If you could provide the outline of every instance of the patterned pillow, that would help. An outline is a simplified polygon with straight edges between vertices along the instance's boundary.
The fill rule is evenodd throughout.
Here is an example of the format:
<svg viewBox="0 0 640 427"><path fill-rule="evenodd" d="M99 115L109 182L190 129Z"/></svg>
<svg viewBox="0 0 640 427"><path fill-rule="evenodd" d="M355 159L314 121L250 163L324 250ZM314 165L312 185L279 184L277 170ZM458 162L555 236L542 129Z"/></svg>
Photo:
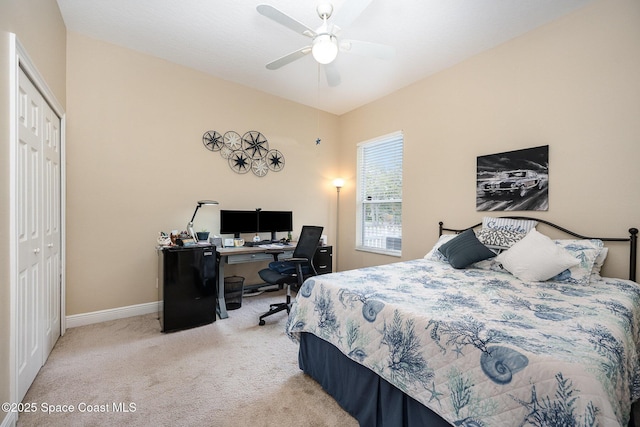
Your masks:
<svg viewBox="0 0 640 427"><path fill-rule="evenodd" d="M591 280L597 280L601 278L600 273L602 267L605 261L608 254L608 249L607 247L603 247L601 251L598 256L597 256L593 267L592 272Z"/></svg>
<svg viewBox="0 0 640 427"><path fill-rule="evenodd" d="M522 233L526 234L532 229L536 227L538 221L530 220L520 220L505 218L483 217L482 226L483 229L496 229Z"/></svg>
<svg viewBox="0 0 640 427"><path fill-rule="evenodd" d="M604 245L602 241L597 239L583 240L555 240L555 244L569 251L580 263L560 273L550 280L562 282L567 282L577 284L588 284L590 280L595 267L596 262L603 249Z"/></svg>
<svg viewBox="0 0 640 427"><path fill-rule="evenodd" d="M502 266L499 262L497 262L495 256L494 258L490 258L486 260L476 262L470 267L482 270L486 270L498 272L507 272Z"/></svg>
<svg viewBox="0 0 640 427"><path fill-rule="evenodd" d="M459 235L457 234L442 234L439 238L435 245L433 247L424 257L424 259L435 261L443 262L447 262L446 258L438 249L441 245L453 239Z"/></svg>
<svg viewBox="0 0 640 427"><path fill-rule="evenodd" d="M479 241L489 248L504 249L511 247L515 243L523 238L527 234L515 231L498 229L483 228L477 231L477 237Z"/></svg>

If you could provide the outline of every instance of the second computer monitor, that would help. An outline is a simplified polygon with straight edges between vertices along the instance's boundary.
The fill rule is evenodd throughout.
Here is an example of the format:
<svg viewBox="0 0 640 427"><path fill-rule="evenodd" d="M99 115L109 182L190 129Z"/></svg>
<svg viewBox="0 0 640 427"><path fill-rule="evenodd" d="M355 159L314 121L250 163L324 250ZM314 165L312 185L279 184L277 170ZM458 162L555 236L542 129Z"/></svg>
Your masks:
<svg viewBox="0 0 640 427"><path fill-rule="evenodd" d="M293 216L291 211L265 211L263 210L259 212L259 232L270 232L272 241L276 241L276 232L289 232L293 230Z"/></svg>

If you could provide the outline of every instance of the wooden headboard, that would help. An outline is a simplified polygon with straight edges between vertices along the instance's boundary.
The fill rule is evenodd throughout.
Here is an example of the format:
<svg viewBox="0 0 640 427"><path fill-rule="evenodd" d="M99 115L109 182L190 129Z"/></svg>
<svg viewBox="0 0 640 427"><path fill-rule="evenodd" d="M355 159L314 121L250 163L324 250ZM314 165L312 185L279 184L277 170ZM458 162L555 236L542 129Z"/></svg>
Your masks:
<svg viewBox="0 0 640 427"><path fill-rule="evenodd" d="M538 218L523 216L500 216L499 218L530 220L536 221L542 223L571 236L581 239L598 239L604 242L629 242L629 280L636 281L637 254L637 250L638 228L629 228L629 237L597 237L585 236L548 221ZM443 234L444 231L456 233L460 233L468 229L476 228L482 225L482 222L476 224L472 226L461 229L444 228L444 224L441 220L439 223L439 237Z"/></svg>

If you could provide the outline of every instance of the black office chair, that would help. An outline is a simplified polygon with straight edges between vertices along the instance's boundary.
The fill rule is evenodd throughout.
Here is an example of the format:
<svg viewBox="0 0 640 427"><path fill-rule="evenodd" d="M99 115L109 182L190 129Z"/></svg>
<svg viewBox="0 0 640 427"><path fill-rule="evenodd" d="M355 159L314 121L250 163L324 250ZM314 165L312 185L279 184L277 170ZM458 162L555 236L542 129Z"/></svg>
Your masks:
<svg viewBox="0 0 640 427"><path fill-rule="evenodd" d="M278 312L286 310L288 315L291 307L291 286L294 285L301 287L305 279L309 277L317 274L312 262L316 250L319 244L323 228L320 226L303 226L298 242L293 253L292 258L285 259L281 261L277 257L285 251L273 251L274 261L269 264L269 268L260 270L257 274L267 283L281 287L286 286L286 302L270 305L270 310L260 316L259 325L265 325L264 318Z"/></svg>

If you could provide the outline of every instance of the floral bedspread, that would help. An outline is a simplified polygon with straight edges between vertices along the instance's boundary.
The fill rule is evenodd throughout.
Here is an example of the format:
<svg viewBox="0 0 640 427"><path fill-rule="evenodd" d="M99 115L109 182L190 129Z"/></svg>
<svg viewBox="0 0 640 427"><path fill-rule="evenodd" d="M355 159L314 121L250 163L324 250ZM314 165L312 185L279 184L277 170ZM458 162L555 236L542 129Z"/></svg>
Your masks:
<svg viewBox="0 0 640 427"><path fill-rule="evenodd" d="M507 273L472 268L457 271L445 263L421 259L319 276L308 279L298 292L287 325L287 334L296 340L301 332L309 332L333 344L350 358L367 367L453 424L468 426L627 426L631 403L640 397L640 285L628 280L604 278L583 286L560 282L523 282Z"/></svg>

